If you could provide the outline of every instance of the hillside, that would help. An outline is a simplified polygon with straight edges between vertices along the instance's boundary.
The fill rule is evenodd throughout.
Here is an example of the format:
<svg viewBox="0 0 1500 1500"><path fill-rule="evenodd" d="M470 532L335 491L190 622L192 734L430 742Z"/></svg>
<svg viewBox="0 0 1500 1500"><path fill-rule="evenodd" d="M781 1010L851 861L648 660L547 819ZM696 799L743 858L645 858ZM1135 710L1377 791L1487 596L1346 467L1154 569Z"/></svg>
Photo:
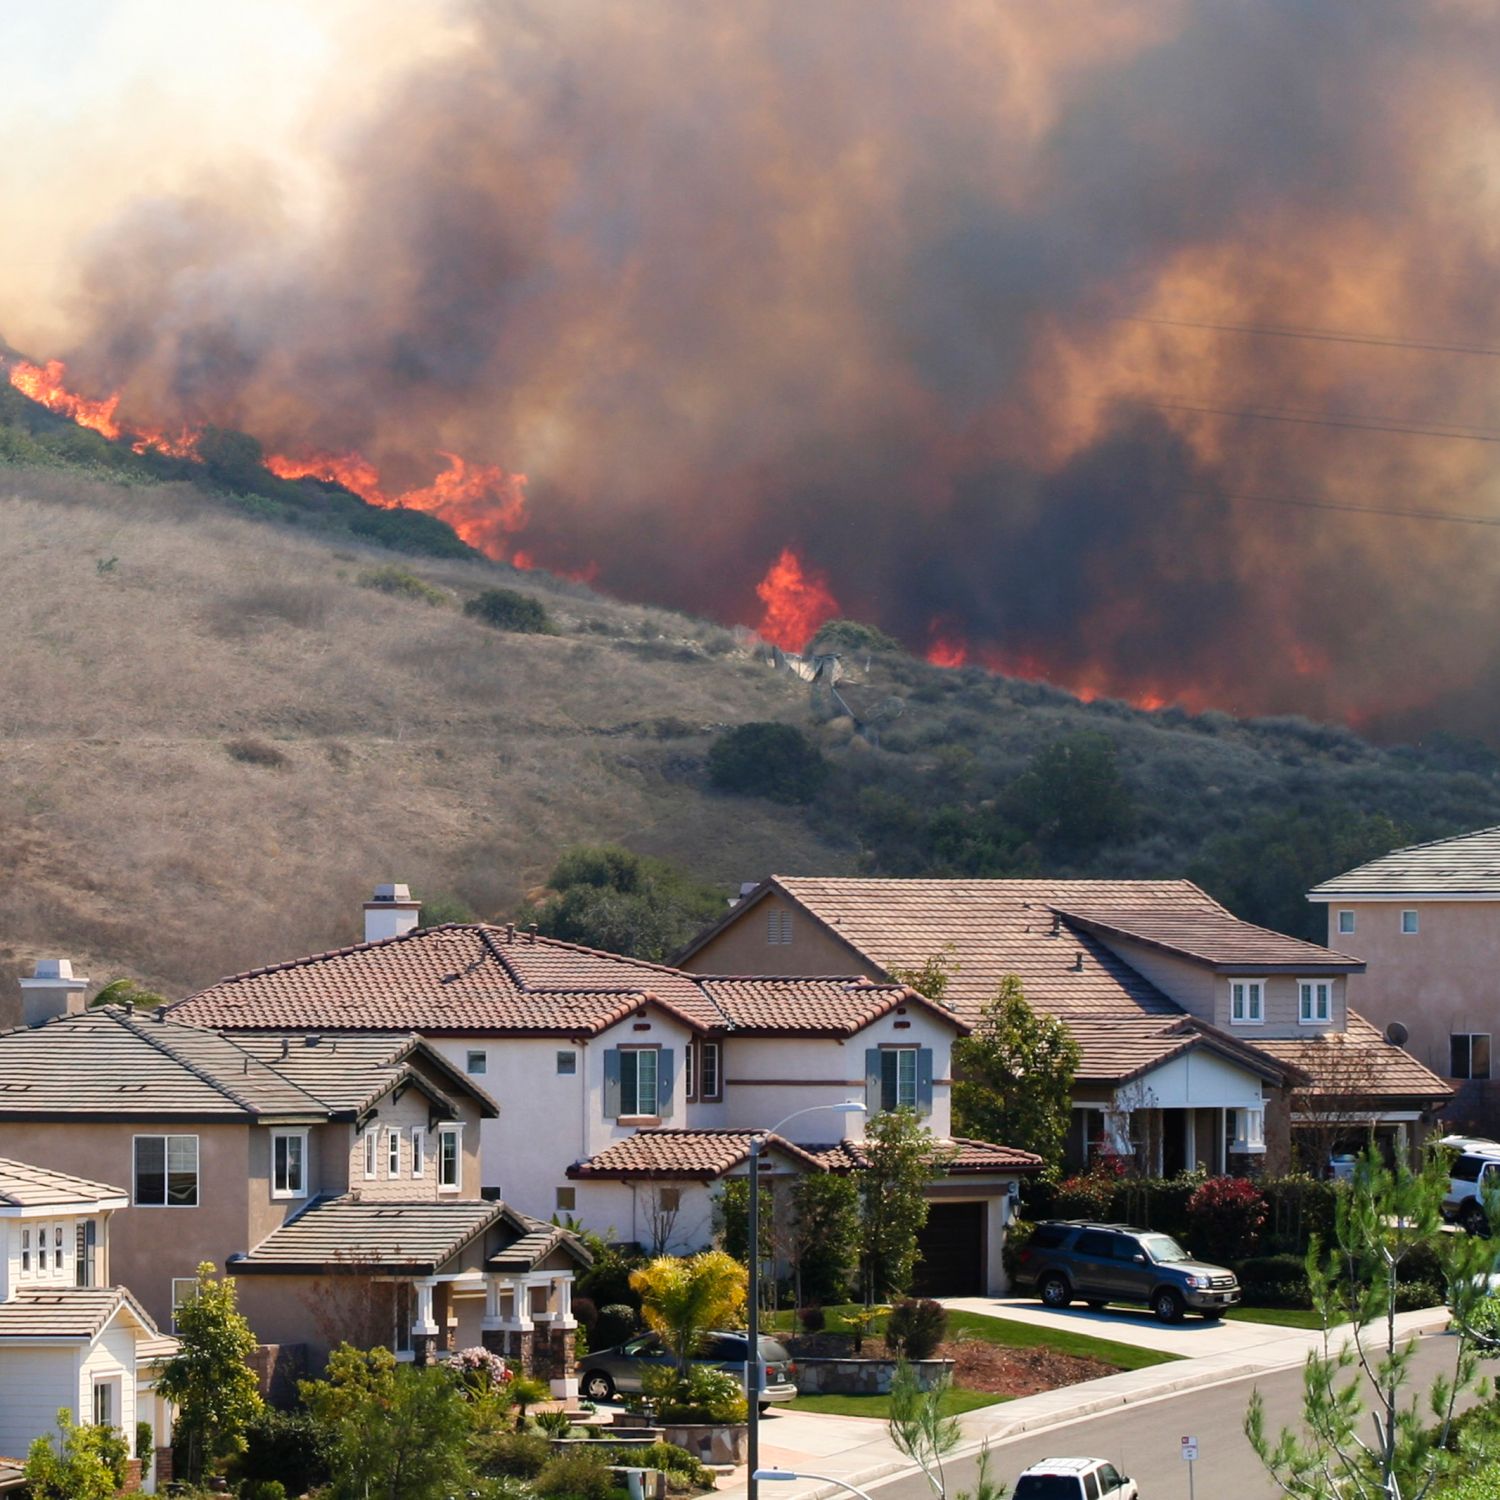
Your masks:
<svg viewBox="0 0 1500 1500"><path fill-rule="evenodd" d="M969 670L944 671L897 652L850 653L845 694L857 713L879 719L878 746L858 736L819 689L773 667L749 634L602 598L580 586L465 558L405 558L400 563L444 594L441 606L362 585L391 552L233 513L187 483L121 485L67 469L0 465L0 627L7 651L0 709L1 986L39 954L66 954L97 982L126 972L177 994L234 969L353 940L361 901L376 880L405 879L421 894L456 896L484 915L512 914L568 844L609 839L674 861L725 890L771 871L1197 873L1251 916L1298 909L1300 881L1330 873L1370 846L1500 820L1500 766L1483 748L1444 741L1419 751L1375 748L1347 731L1290 720L1236 721L1223 714L1150 713ZM772 718L805 726L832 762L827 786L807 808L714 792L707 783L706 752L726 726ZM1083 732L1102 733L1131 808L1122 820L1073 845L1024 820L1038 751ZM558 627L554 635L506 635L464 616L456 605L498 581L541 599Z"/></svg>

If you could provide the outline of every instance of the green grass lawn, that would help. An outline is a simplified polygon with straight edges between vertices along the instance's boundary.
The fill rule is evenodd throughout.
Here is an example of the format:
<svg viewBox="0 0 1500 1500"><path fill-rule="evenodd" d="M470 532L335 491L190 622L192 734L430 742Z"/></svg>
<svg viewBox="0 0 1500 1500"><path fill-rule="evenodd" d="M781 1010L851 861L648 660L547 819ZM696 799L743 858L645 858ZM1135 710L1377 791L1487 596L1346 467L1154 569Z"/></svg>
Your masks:
<svg viewBox="0 0 1500 1500"><path fill-rule="evenodd" d="M1305 1329L1319 1329L1322 1325L1318 1313L1311 1309L1265 1308L1240 1305L1226 1311L1225 1318L1229 1320L1248 1323L1276 1325Z"/></svg>
<svg viewBox="0 0 1500 1500"><path fill-rule="evenodd" d="M790 1410L886 1420L890 1413L890 1396L883 1395L811 1394L799 1396L784 1408ZM1012 1398L991 1393L955 1387L950 1389L943 1404L944 1415L955 1415Z"/></svg>

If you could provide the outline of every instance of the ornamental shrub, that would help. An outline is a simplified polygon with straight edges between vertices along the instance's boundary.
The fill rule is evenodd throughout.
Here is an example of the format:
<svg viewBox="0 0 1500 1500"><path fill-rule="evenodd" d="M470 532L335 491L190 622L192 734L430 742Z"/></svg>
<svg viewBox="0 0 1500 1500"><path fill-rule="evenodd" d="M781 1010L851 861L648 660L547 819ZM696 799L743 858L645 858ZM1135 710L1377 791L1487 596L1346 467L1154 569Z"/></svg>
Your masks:
<svg viewBox="0 0 1500 1500"><path fill-rule="evenodd" d="M1058 1218L1108 1220L1121 1172L1116 1165L1118 1158L1098 1156L1087 1172L1066 1179L1057 1186L1052 1212Z"/></svg>
<svg viewBox="0 0 1500 1500"><path fill-rule="evenodd" d="M641 1326L639 1315L634 1307L621 1303L611 1303L600 1308L596 1322L590 1336L591 1347L598 1349L611 1348L631 1338Z"/></svg>
<svg viewBox="0 0 1500 1500"><path fill-rule="evenodd" d="M685 1375L670 1366L648 1369L642 1376L644 1394L653 1402L659 1421L677 1423L737 1423L745 1420L747 1408L744 1392L738 1380L727 1372L708 1366L694 1364Z"/></svg>
<svg viewBox="0 0 1500 1500"><path fill-rule="evenodd" d="M555 634L556 630L544 606L537 599L510 589L499 588L484 591L464 604L464 614L496 629L517 633Z"/></svg>
<svg viewBox="0 0 1500 1500"><path fill-rule="evenodd" d="M810 1333L818 1333L823 1331L826 1325L826 1316L824 1308L820 1305L813 1304L802 1307L798 1312L798 1321L803 1332Z"/></svg>
<svg viewBox="0 0 1500 1500"><path fill-rule="evenodd" d="M887 1350L898 1357L912 1362L932 1358L945 1335L947 1326L947 1310L935 1300L907 1298L896 1302L892 1307L885 1329L884 1339Z"/></svg>
<svg viewBox="0 0 1500 1500"><path fill-rule="evenodd" d="M533 1491L538 1495L567 1500L611 1500L614 1483L611 1471L602 1453L588 1448L581 1448L549 1459L532 1482Z"/></svg>
<svg viewBox="0 0 1500 1500"><path fill-rule="evenodd" d="M798 726L777 722L751 722L730 729L717 738L709 751L708 764L711 784L720 791L760 797L791 804L808 803L822 790L831 769L819 749Z"/></svg>
<svg viewBox="0 0 1500 1500"><path fill-rule="evenodd" d="M1216 1177L1207 1179L1193 1194L1188 1202L1190 1246L1195 1252L1217 1262L1254 1254L1267 1215L1265 1199L1255 1184L1244 1178Z"/></svg>
<svg viewBox="0 0 1500 1500"><path fill-rule="evenodd" d="M487 1477L508 1477L533 1480L548 1463L551 1453L550 1440L538 1434L507 1431L493 1431L475 1437L471 1444L471 1455L478 1470Z"/></svg>
<svg viewBox="0 0 1500 1500"><path fill-rule="evenodd" d="M1283 1253L1233 1261L1247 1306L1267 1307L1308 1308L1311 1304L1303 1256Z"/></svg>

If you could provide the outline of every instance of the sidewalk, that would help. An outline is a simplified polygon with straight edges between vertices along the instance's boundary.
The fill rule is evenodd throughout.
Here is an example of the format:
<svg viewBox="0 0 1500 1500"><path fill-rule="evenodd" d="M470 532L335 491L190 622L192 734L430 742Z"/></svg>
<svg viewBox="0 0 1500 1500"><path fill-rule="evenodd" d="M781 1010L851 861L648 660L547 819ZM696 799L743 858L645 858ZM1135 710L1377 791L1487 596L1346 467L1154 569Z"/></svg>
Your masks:
<svg viewBox="0 0 1500 1500"><path fill-rule="evenodd" d="M1165 1347L1146 1340L1164 1335L1195 1339L1193 1357L977 1409L959 1418L965 1439L958 1454L973 1453L983 1442L999 1443L1018 1435L1070 1422L1105 1410L1302 1363L1310 1351L1322 1349L1322 1332L1265 1325L1200 1323L1191 1328L1157 1326L1122 1315L1077 1313L1087 1326L1072 1322L1072 1311L1059 1314L988 1299L955 1299L949 1305L973 1312L1045 1323L1060 1317L1070 1329L1152 1348ZM883 1420L775 1410L761 1421L761 1466L824 1474L861 1487L912 1469L890 1442ZM762 1485L763 1500L818 1500L846 1493L837 1486L811 1481ZM1397 1315L1400 1336L1439 1332L1448 1325L1447 1309L1437 1308ZM719 1493L729 1500L744 1500L746 1474L743 1468L721 1482ZM1200 1330L1217 1338L1198 1338Z"/></svg>

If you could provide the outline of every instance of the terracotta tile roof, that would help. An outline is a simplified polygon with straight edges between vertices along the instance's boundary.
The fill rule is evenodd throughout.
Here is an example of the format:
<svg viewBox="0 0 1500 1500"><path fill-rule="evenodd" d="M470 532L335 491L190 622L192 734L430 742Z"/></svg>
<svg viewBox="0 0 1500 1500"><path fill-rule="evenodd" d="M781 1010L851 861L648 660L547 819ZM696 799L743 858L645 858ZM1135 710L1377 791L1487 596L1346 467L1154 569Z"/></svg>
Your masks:
<svg viewBox="0 0 1500 1500"><path fill-rule="evenodd" d="M1077 1081L1087 1083L1125 1082L1153 1069L1184 1052L1199 1048L1216 1052L1276 1083L1281 1083L1285 1065L1261 1050L1259 1041L1254 1048L1180 1010L1172 1015L1113 1018L1097 1021L1069 1017L1067 1027L1079 1047L1080 1061L1076 1074Z"/></svg>
<svg viewBox="0 0 1500 1500"><path fill-rule="evenodd" d="M1349 1097L1352 1090L1360 1096L1374 1096L1382 1100L1400 1097L1435 1103L1451 1097L1453 1090L1405 1049L1387 1041L1373 1024L1351 1009L1346 1032L1281 1040L1258 1040L1256 1047L1298 1068L1311 1080L1305 1092L1328 1097Z"/></svg>
<svg viewBox="0 0 1500 1500"><path fill-rule="evenodd" d="M731 1129L645 1129L614 1143L592 1157L569 1167L566 1174L572 1178L650 1179L675 1178L711 1181L744 1164L749 1155L749 1143L757 1132ZM818 1157L777 1135L766 1135L768 1149L779 1153L803 1169L819 1167Z"/></svg>
<svg viewBox="0 0 1500 1500"><path fill-rule="evenodd" d="M0 1457L0 1492L18 1489L25 1483L24 1466L22 1460Z"/></svg>
<svg viewBox="0 0 1500 1500"><path fill-rule="evenodd" d="M91 1340L101 1332L122 1308L127 1309L150 1339L162 1337L148 1313L125 1287L90 1288L38 1287L13 1291L8 1300L0 1303L0 1342L9 1339L40 1339Z"/></svg>
<svg viewBox="0 0 1500 1500"><path fill-rule="evenodd" d="M1399 849L1314 886L1308 897L1315 902L1355 896L1482 895L1500 896L1500 825Z"/></svg>
<svg viewBox="0 0 1500 1500"><path fill-rule="evenodd" d="M1054 906L1070 926L1130 939L1227 970L1295 969L1322 972L1359 972L1365 968L1362 960L1242 921L1226 911L1192 906L1120 908L1111 906L1084 906L1071 902Z"/></svg>
<svg viewBox="0 0 1500 1500"><path fill-rule="evenodd" d="M487 1265L492 1269L503 1271L531 1271L557 1249L563 1247L580 1266L592 1265L592 1257L577 1235L558 1226L540 1221L513 1210L508 1210L509 1219L521 1228L522 1232L519 1238L490 1256Z"/></svg>
<svg viewBox="0 0 1500 1500"><path fill-rule="evenodd" d="M7 1207L24 1208L54 1206L94 1205L104 1201L118 1200L118 1206L128 1206L129 1194L122 1189L12 1160L0 1159L0 1209Z"/></svg>
<svg viewBox="0 0 1500 1500"><path fill-rule="evenodd" d="M592 1035L627 1018L643 1004L655 1004L697 1031L739 1029L790 1034L850 1034L902 1001L931 1005L898 986L874 986L857 975L789 979L780 977L709 981L682 971L484 924L450 924L234 975L171 1007L171 1018L197 1026L230 1029L401 1030L427 1034Z"/></svg>
<svg viewBox="0 0 1500 1500"><path fill-rule="evenodd" d="M1044 1164L1041 1157L1019 1149L965 1138L954 1138L935 1143L946 1152L944 1170L948 1174L1004 1172L1009 1173L1029 1173L1041 1170ZM869 1159L860 1142L846 1140L828 1145L806 1148L827 1170L844 1171L861 1169L869 1165Z"/></svg>

